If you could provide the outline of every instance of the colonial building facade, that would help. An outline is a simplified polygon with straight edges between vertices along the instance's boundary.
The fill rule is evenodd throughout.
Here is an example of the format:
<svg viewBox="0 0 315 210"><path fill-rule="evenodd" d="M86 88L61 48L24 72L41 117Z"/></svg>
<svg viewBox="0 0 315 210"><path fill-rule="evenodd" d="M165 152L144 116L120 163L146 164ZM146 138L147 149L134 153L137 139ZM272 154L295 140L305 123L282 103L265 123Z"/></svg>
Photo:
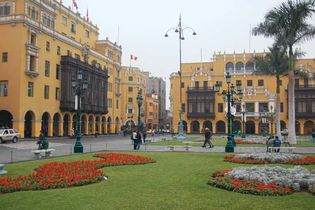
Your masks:
<svg viewBox="0 0 315 210"><path fill-rule="evenodd" d="M88 83L88 87L82 98L82 134L90 134L99 133L103 134L117 132L122 122L121 110L124 106L119 103L121 99L120 79L122 47L106 39L99 41L99 31L98 27L63 5L59 1L51 0L0 0L0 29L1 33L0 42L0 126L12 127L18 130L23 137L37 137L41 129L49 136L62 136L69 135L76 122L75 97L72 86L72 81L77 75L79 71L83 72L83 77Z"/></svg>
<svg viewBox="0 0 315 210"><path fill-rule="evenodd" d="M256 67L254 62L252 62L255 53L245 53L237 54L215 54L211 62L193 63L186 63L182 64L182 82L180 85L180 78L178 73L171 74L170 79L171 86L170 93L170 100L173 119L172 124L173 128L177 133L179 118L180 107L182 105L184 129L187 133L202 133L206 127L210 128L214 133L222 134L227 133L226 102L213 88L216 83L221 84L221 91L227 89L227 84L225 78L226 73L229 72L232 76L231 84L241 83L244 95L242 99L235 102L236 110L234 127L236 131L243 129L242 124L244 119L245 124L244 128L247 134L259 134L264 132L273 133L276 131L274 120L276 89L276 78L271 76L252 74ZM308 71L310 76L307 80L296 77L296 128L297 134L310 134L315 128L315 59L302 59L297 62L296 67ZM281 93L280 97L281 103L280 117L281 121L281 129L288 128L288 103L287 92L288 78L285 76L281 78ZM180 88L182 88L182 104L180 104ZM246 116L243 118L241 111L246 110ZM268 116L267 122L264 122L263 116Z"/></svg>

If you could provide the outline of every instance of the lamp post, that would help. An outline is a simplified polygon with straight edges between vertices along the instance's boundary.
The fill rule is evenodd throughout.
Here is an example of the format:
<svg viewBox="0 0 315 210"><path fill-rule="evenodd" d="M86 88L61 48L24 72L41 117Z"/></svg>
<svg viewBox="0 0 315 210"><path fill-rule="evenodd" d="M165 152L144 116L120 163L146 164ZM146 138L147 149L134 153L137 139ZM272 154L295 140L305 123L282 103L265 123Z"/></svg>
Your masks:
<svg viewBox="0 0 315 210"><path fill-rule="evenodd" d="M245 104L243 104L241 113L242 115L242 136L240 137L245 138L246 138L245 132L246 130L246 123L245 125L246 119L246 113Z"/></svg>
<svg viewBox="0 0 315 210"><path fill-rule="evenodd" d="M141 128L141 108L143 101L142 93L142 89L139 89L138 94L136 100L137 98L138 108L138 129L140 132Z"/></svg>
<svg viewBox="0 0 315 210"><path fill-rule="evenodd" d="M84 93L85 91L88 87L88 81L83 79L83 72L80 70L78 70L75 78L72 79L72 87L76 96L76 100L77 120L77 125L76 138L76 142L74 148L74 153L83 153L83 146L81 142L81 97Z"/></svg>
<svg viewBox="0 0 315 210"><path fill-rule="evenodd" d="M178 129L179 131L177 136L175 137L180 140L181 140L185 139L184 135L184 131L182 117L183 112L182 105L182 65L181 67L182 62L182 58L181 41L184 40L185 40L183 32L189 29L193 31L192 35L197 35L195 31L190 27L185 27L183 28L181 21L181 16L180 14L178 26L168 29L164 36L167 37L168 37L168 32L172 30L174 30L175 33L178 33L179 41L179 69L180 69L178 73L179 73L180 81L180 103L179 118Z"/></svg>
<svg viewBox="0 0 315 210"><path fill-rule="evenodd" d="M234 133L232 124L234 123L233 116L235 114L234 111L235 111L234 109L232 114L232 111L231 106L234 105L234 96L240 96L242 95L240 83L237 83L237 87L236 91L235 88L233 84L231 84L231 76L228 71L225 77L228 86L227 90L223 90L222 93L219 93L220 95L225 97L227 102L227 109L228 127L228 131L227 144L225 148L225 152L234 152L234 148L236 145L234 138L233 131ZM220 85L217 83L215 86L215 90L219 91L220 89Z"/></svg>

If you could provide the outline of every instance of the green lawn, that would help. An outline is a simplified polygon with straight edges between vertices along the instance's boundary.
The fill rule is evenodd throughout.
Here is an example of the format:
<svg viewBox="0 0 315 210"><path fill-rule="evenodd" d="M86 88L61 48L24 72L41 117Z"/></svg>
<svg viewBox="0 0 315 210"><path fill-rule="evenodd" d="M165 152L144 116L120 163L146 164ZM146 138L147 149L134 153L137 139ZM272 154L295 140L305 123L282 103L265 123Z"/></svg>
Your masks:
<svg viewBox="0 0 315 210"><path fill-rule="evenodd" d="M275 209L314 209L315 196L306 192L280 197L265 197L241 194L218 189L207 185L208 178L215 170L220 169L232 168L239 165L222 161L225 154L173 152L169 153L136 153L153 157L157 162L152 164L103 168L104 172L109 177L108 181L76 188L27 192L21 192L9 194L0 194L0 209L10 210L11 209L56 209L60 210L65 209L164 209L245 209L266 209L270 210ZM30 172L35 168L43 163L51 160L36 161L12 164L6 166L6 170L8 170L12 176L23 175ZM92 158L92 154L86 154L84 155L77 155L65 158L58 158L53 160L64 160L68 161L78 159L88 159ZM309 169L315 169L315 166L308 166Z"/></svg>

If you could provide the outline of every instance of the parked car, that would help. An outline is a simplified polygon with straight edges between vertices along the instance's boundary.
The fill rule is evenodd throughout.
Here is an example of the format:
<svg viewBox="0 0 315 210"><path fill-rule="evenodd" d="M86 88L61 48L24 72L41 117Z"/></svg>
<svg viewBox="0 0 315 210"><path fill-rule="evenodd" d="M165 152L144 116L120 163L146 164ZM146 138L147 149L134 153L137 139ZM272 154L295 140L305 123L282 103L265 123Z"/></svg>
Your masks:
<svg viewBox="0 0 315 210"><path fill-rule="evenodd" d="M14 129L0 129L0 143L5 143L7 141L12 141L13 143L17 143L19 138L20 138L20 134Z"/></svg>

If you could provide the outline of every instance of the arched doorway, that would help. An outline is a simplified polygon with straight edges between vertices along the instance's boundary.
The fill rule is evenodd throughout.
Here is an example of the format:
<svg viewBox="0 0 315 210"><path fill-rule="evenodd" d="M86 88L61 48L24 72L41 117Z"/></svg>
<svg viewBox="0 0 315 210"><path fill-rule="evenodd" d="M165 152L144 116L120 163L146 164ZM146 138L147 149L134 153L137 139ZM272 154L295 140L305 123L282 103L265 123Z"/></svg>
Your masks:
<svg viewBox="0 0 315 210"><path fill-rule="evenodd" d="M296 134L299 135L301 134L301 129L300 124L297 120L295 123Z"/></svg>
<svg viewBox="0 0 315 210"><path fill-rule="evenodd" d="M63 120L63 136L69 136L69 118L70 120L69 114L65 114Z"/></svg>
<svg viewBox="0 0 315 210"><path fill-rule="evenodd" d="M242 132L242 125L240 121L234 121L234 134L241 134Z"/></svg>
<svg viewBox="0 0 315 210"><path fill-rule="evenodd" d="M94 120L93 116L89 116L88 127L88 134L94 134L93 131L93 126Z"/></svg>
<svg viewBox="0 0 315 210"><path fill-rule="evenodd" d="M127 132L127 133L131 133L131 132L135 127L136 126L134 121L131 119L130 119L126 121L124 126ZM152 129L153 128L149 126L148 129Z"/></svg>
<svg viewBox="0 0 315 210"><path fill-rule="evenodd" d="M107 133L110 134L111 134L111 117L108 117L107 122Z"/></svg>
<svg viewBox="0 0 315 210"><path fill-rule="evenodd" d="M101 128L102 134L106 134L106 131L105 133L106 130L106 126L105 128L106 124L106 119L104 116L102 119Z"/></svg>
<svg viewBox="0 0 315 210"><path fill-rule="evenodd" d="M77 132L77 116L75 113L72 117L72 128L75 132L76 135Z"/></svg>
<svg viewBox="0 0 315 210"><path fill-rule="evenodd" d="M285 129L287 129L286 124L284 121L280 121L280 127L281 131Z"/></svg>
<svg viewBox="0 0 315 210"><path fill-rule="evenodd" d="M46 112L42 115L42 117L41 130L43 131L44 135L44 136L48 136L49 132L49 122L51 121L50 114Z"/></svg>
<svg viewBox="0 0 315 210"><path fill-rule="evenodd" d="M222 121L218 121L216 124L216 133L221 134L222 134L226 133L225 128L226 128L225 124L226 123Z"/></svg>
<svg viewBox="0 0 315 210"><path fill-rule="evenodd" d="M97 134L101 134L101 131L99 131L99 123L100 125L99 121L100 123L100 118L98 115L95 119L95 133Z"/></svg>
<svg viewBox="0 0 315 210"><path fill-rule="evenodd" d="M118 117L116 117L115 122L115 133L117 134L119 132L120 122Z"/></svg>
<svg viewBox="0 0 315 210"><path fill-rule="evenodd" d="M312 134L312 131L315 131L315 127L313 122L311 121L306 121L304 125L304 135L308 135Z"/></svg>
<svg viewBox="0 0 315 210"><path fill-rule="evenodd" d="M191 124L191 133L200 133L200 123L197 121L193 121Z"/></svg>
<svg viewBox="0 0 315 210"><path fill-rule="evenodd" d="M56 113L53 118L53 136L55 137L59 136L59 127L60 117L59 113Z"/></svg>
<svg viewBox="0 0 315 210"><path fill-rule="evenodd" d="M205 128L207 128L212 132L213 131L212 124L210 121L205 121L203 124L203 133L205 130Z"/></svg>
<svg viewBox="0 0 315 210"><path fill-rule="evenodd" d="M255 134L255 123L252 121L247 121L246 124L246 134Z"/></svg>
<svg viewBox="0 0 315 210"><path fill-rule="evenodd" d="M1 110L3 111L0 111L0 128L13 128L13 117L11 113L5 110Z"/></svg>
<svg viewBox="0 0 315 210"><path fill-rule="evenodd" d="M24 120L24 138L29 138L33 137L33 123L35 120L35 115L32 111L28 111L25 115Z"/></svg>
<svg viewBox="0 0 315 210"><path fill-rule="evenodd" d="M82 115L84 116L81 116L81 133L82 135L86 135L88 132L87 128L85 127L89 125L88 122L87 116L86 115Z"/></svg>

